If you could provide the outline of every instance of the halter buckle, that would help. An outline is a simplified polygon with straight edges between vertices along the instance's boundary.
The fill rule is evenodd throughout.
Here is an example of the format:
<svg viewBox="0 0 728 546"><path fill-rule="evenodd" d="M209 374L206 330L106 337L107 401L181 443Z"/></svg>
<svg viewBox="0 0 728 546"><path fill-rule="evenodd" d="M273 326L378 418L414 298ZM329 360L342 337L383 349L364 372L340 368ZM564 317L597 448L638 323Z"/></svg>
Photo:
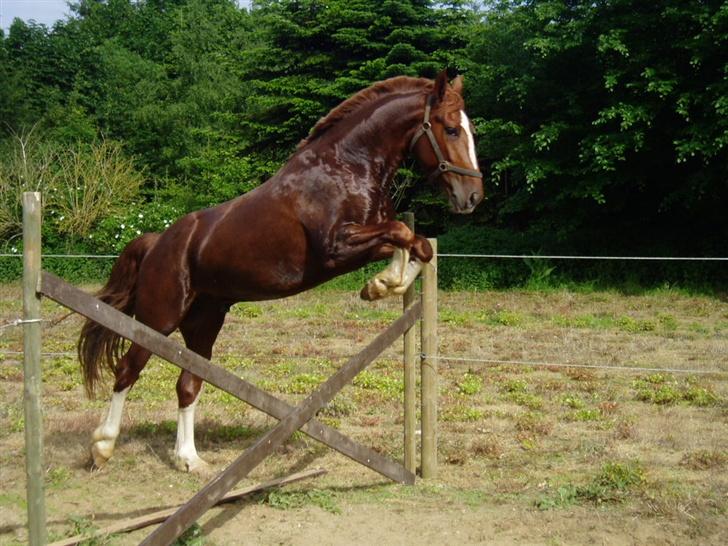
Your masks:
<svg viewBox="0 0 728 546"><path fill-rule="evenodd" d="M432 125L430 121L424 121L422 127L424 131L430 131L432 127Z"/></svg>
<svg viewBox="0 0 728 546"><path fill-rule="evenodd" d="M450 166L448 162L447 161L443 161L439 163L438 168L441 173L448 172L446 171L450 170Z"/></svg>

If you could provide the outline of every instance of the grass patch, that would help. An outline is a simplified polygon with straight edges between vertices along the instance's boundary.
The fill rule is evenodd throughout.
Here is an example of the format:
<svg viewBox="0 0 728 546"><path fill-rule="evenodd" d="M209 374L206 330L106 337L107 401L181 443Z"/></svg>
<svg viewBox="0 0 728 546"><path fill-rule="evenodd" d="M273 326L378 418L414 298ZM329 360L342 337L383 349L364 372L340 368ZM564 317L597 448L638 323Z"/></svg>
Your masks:
<svg viewBox="0 0 728 546"><path fill-rule="evenodd" d="M456 405L456 406L445 409L442 415L442 420L446 422L471 422L478 421L484 418L486 414L483 410L476 408L468 407L460 405Z"/></svg>
<svg viewBox="0 0 728 546"><path fill-rule="evenodd" d="M560 402L563 406L576 410L585 408L586 404L578 395L570 394L566 394L561 397Z"/></svg>
<svg viewBox="0 0 728 546"><path fill-rule="evenodd" d="M584 408L575 411L570 414L569 419L572 421L582 422L597 421L601 419L602 415L599 409L595 409Z"/></svg>
<svg viewBox="0 0 728 546"><path fill-rule="evenodd" d="M260 428L241 425L222 425L209 421L204 421L196 427L196 435L201 441L213 443L220 443L224 444L232 441L252 438L258 436L263 432Z"/></svg>
<svg viewBox="0 0 728 546"><path fill-rule="evenodd" d="M176 434L177 424L174 420L164 420L160 422L151 422L147 421L138 423L131 428L129 432L132 435L147 438L151 438L159 435Z"/></svg>
<svg viewBox="0 0 728 546"><path fill-rule="evenodd" d="M604 464L599 472L591 481L584 485L576 485L572 483L566 483L554 491L542 496L536 501L536 505L539 509L544 510L567 507L580 502L590 502L596 504L624 502L635 488L642 485L645 481L644 471L639 463L634 461L623 463L617 463L609 462Z"/></svg>
<svg viewBox="0 0 728 546"><path fill-rule="evenodd" d="M668 405L683 402L689 405L700 407L712 406L720 403L720 399L710 387L700 385L694 378L689 378L681 382L670 375L657 373L635 379L631 384L637 400L659 405Z"/></svg>
<svg viewBox="0 0 728 546"><path fill-rule="evenodd" d="M62 487L71 479L71 471L67 467L61 466L51 468L46 472L45 480L49 487L54 488Z"/></svg>
<svg viewBox="0 0 728 546"><path fill-rule="evenodd" d="M478 375L470 372L467 372L457 384L459 394L471 396L477 394L481 391L483 382L482 378Z"/></svg>
<svg viewBox="0 0 728 546"><path fill-rule="evenodd" d="M517 379L509 379L501 381L497 387L499 392L504 393L525 393L527 390L528 384L525 380L516 378Z"/></svg>
<svg viewBox="0 0 728 546"><path fill-rule="evenodd" d="M365 370L358 375L353 381L353 385L362 389L375 391L389 398L399 397L404 391L404 383L402 379L397 379L375 372Z"/></svg>
<svg viewBox="0 0 728 546"><path fill-rule="evenodd" d="M259 304L251 303L239 303L232 306L229 312L235 317L251 319L261 317L264 313L263 308Z"/></svg>
<svg viewBox="0 0 728 546"><path fill-rule="evenodd" d="M95 536L99 530L90 518L81 516L72 516L68 518L72 528L69 536L74 536L79 535L85 537L80 543L84 546L104 546L111 543L113 539L113 536Z"/></svg>
<svg viewBox="0 0 728 546"><path fill-rule="evenodd" d="M457 311L448 308L444 308L439 311L438 318L439 322L455 326L469 326L473 321L473 315L472 313Z"/></svg>
<svg viewBox="0 0 728 546"><path fill-rule="evenodd" d="M654 320L638 319L626 315L618 318L617 317L616 324L620 330L630 333L637 333L652 332L657 329L657 324Z"/></svg>
<svg viewBox="0 0 728 546"><path fill-rule="evenodd" d="M261 501L261 504L265 504L277 509L284 510L298 509L307 506L316 506L332 514L340 514L341 510L337 502L335 494L327 490L322 490L314 489L309 491L287 491L273 490L266 494Z"/></svg>
<svg viewBox="0 0 728 546"><path fill-rule="evenodd" d="M280 391L289 394L309 394L321 383L326 379L322 375L310 373L303 373L295 376L286 384L283 387Z"/></svg>
<svg viewBox="0 0 728 546"><path fill-rule="evenodd" d="M525 317L520 313L514 311L501 310L497 311L491 311L479 314L477 317L478 321L494 326L517 327L522 325L525 321Z"/></svg>
<svg viewBox="0 0 728 546"><path fill-rule="evenodd" d="M510 392L505 395L504 398L531 410L538 410L542 409L544 404L542 398L536 395L524 392L516 391L518 392Z"/></svg>

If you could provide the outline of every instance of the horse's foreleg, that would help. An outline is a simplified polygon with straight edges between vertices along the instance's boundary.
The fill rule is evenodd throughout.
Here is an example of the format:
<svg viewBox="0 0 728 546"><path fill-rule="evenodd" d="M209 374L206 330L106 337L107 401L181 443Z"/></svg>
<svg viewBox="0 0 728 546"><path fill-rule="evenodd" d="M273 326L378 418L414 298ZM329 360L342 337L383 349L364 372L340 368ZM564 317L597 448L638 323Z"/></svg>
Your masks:
<svg viewBox="0 0 728 546"><path fill-rule="evenodd" d="M208 466L206 462L199 457L196 449L194 437L194 429L195 409L202 390L202 382L200 378L184 370L178 379L177 388L179 402L175 451L175 464L181 470L191 472L204 472ZM192 402L187 402L192 397Z"/></svg>
<svg viewBox="0 0 728 546"><path fill-rule="evenodd" d="M112 456L116 440L119 436L124 404L129 391L151 356L150 352L133 343L130 348L117 365L116 372L116 380L109 410L93 433L91 451L94 467L101 468Z"/></svg>
<svg viewBox="0 0 728 546"><path fill-rule="evenodd" d="M334 263L347 260L367 252L371 261L391 256L391 261L389 266L370 280L361 292L361 297L369 301L392 295L404 293L419 273L423 263L432 259L432 249L426 239L415 235L404 223L397 221L390 221L373 225L347 225L342 231L337 239L332 256Z"/></svg>
<svg viewBox="0 0 728 546"><path fill-rule="evenodd" d="M195 446L194 429L195 409L200 396L203 382L198 376L183 370L178 380L176 388L179 402L177 432L175 448L175 462L179 469L190 472L205 472L208 467L207 463L199 457ZM195 302L180 326L180 330L189 349L208 359L212 356L212 347L223 324L227 308L220 304L212 302Z"/></svg>

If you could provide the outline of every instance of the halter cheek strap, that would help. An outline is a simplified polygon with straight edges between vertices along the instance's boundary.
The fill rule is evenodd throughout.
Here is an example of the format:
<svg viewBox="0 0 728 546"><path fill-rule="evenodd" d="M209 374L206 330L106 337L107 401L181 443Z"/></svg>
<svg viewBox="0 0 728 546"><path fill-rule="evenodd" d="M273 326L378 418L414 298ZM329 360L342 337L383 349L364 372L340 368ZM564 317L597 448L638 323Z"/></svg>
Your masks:
<svg viewBox="0 0 728 546"><path fill-rule="evenodd" d="M445 172L454 172L458 174L480 178L482 178L482 173L476 170L466 168L454 165L445 159L432 131L432 125L430 121L431 105L431 97L426 103L423 123L412 138L409 148L411 153L417 141L424 135L426 135L431 144L434 153L438 162L438 167L430 173L428 180L432 181Z"/></svg>

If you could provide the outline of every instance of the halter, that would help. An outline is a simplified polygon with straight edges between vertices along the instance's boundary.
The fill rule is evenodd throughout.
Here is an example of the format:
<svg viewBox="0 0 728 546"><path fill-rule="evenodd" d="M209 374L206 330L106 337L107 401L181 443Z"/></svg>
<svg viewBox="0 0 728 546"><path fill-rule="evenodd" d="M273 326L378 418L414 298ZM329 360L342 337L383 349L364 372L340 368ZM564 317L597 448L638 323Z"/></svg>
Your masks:
<svg viewBox="0 0 728 546"><path fill-rule="evenodd" d="M428 181L432 181L442 174L449 172L480 178L482 178L482 173L478 171L454 165L445 159L432 131L432 125L430 121L430 117L432 98L431 96L426 103L423 125L417 131L413 137L409 147L411 153L415 145L423 134L427 136L432 146L435 155L438 161L438 165L431 173L428 177Z"/></svg>

